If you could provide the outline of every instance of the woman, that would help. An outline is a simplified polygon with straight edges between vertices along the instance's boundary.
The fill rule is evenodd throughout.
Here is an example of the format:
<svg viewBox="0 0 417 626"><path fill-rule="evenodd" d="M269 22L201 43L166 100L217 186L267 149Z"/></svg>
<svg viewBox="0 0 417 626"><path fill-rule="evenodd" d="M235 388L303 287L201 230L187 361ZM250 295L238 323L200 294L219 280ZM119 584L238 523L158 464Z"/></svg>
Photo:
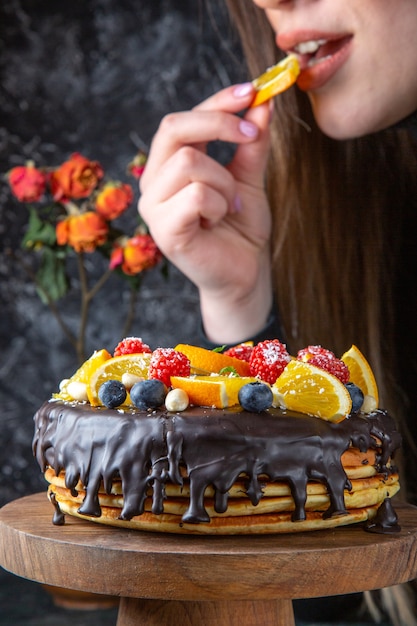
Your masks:
<svg viewBox="0 0 417 626"><path fill-rule="evenodd" d="M412 419L417 402L417 294L414 264L417 233L417 143L413 134L417 104L417 57L412 44L417 28L417 3L413 0L232 0L226 2L240 35L251 78L291 51L299 55L302 69L297 86L260 107L248 108L254 95L251 83L228 87L189 111L166 116L156 134L141 183L140 212L165 255L193 281L199 289L203 325L207 341L217 345L276 336L285 340L291 353L309 344L321 344L339 355L355 342L371 361L381 391L381 405L393 411L402 424L404 436L405 476L415 476L417 421ZM236 153L226 168L207 156L207 144L215 139L236 144ZM417 484L411 480L405 497L417 504Z"/></svg>

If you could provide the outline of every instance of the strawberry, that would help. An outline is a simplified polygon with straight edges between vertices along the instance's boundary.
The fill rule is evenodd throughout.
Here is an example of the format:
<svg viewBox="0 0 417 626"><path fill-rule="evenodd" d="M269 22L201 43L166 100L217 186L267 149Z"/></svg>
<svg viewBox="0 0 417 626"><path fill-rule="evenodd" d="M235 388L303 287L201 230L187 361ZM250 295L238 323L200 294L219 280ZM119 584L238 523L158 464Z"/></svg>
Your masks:
<svg viewBox="0 0 417 626"><path fill-rule="evenodd" d="M309 363L327 371L335 376L344 384L348 383L350 374L348 368L344 362L337 358L333 352L320 346L309 346L298 351L297 359Z"/></svg>
<svg viewBox="0 0 417 626"><path fill-rule="evenodd" d="M240 343L225 350L224 354L244 361L249 362L253 349L253 345L246 343Z"/></svg>
<svg viewBox="0 0 417 626"><path fill-rule="evenodd" d="M286 346L276 339L272 340L267 340L260 342L253 348L249 363L250 365L250 375L255 376L270 384L273 384L291 359L291 357L287 351Z"/></svg>
<svg viewBox="0 0 417 626"><path fill-rule="evenodd" d="M190 375L190 361L187 356L182 353L171 348L157 348L152 354L148 371L148 378L161 380L168 388L170 385L170 376L184 376L186 377Z"/></svg>
<svg viewBox="0 0 417 626"><path fill-rule="evenodd" d="M128 354L139 353L151 353L151 350L149 346L143 342L141 338L135 337L127 337L122 340L116 347L114 351L114 357Z"/></svg>

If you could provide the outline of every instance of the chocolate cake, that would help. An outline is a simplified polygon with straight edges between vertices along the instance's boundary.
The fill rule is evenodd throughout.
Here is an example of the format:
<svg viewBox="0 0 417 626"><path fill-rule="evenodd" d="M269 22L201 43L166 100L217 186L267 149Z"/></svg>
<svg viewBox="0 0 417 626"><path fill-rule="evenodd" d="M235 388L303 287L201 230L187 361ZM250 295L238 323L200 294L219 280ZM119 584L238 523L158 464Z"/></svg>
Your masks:
<svg viewBox="0 0 417 626"><path fill-rule="evenodd" d="M292 357L278 340L268 340L255 346L244 344L221 354L185 344L153 350L139 338L127 338L118 345L113 356L104 349L94 353L69 380L63 381L58 392L36 412L33 451L49 485L48 495L55 508L54 523L62 523L66 513L104 524L154 531L177 533L234 534L279 533L330 528L360 522L372 523L372 530L398 530L390 500L399 490L399 477L392 459L402 440L391 415L377 407L378 391L370 366L355 345L341 359L319 346L310 346Z"/></svg>
<svg viewBox="0 0 417 626"><path fill-rule="evenodd" d="M53 400L44 404L35 415L34 454L50 485L48 493L61 512L80 516L105 524L169 532L235 534L294 532L339 526L373 519L380 505L399 490L398 475L390 460L400 444L400 436L391 417L385 411L377 410L367 415L356 414L337 424L275 407L258 415L237 408L231 409L190 408L180 413L171 413L165 410L143 411L131 410L121 411Z"/></svg>

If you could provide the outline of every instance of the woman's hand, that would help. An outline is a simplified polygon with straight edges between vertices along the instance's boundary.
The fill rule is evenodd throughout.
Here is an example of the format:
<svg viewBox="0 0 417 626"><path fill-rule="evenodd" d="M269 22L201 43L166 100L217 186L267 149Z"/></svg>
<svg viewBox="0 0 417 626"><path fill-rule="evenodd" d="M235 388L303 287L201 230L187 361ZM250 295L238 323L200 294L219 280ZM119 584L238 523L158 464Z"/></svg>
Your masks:
<svg viewBox="0 0 417 626"><path fill-rule="evenodd" d="M266 322L272 301L270 274L269 242L271 227L270 213L264 189L265 169L268 155L270 110L268 104L248 110L243 119L236 114L249 106L254 94L252 86L248 83L220 91L190 111L170 114L163 119L153 141L141 184L139 210L151 233L164 255L184 273L199 289L203 322L208 337L214 342L225 343L237 342L259 331ZM238 145L232 160L226 168L207 155L207 144L215 139Z"/></svg>

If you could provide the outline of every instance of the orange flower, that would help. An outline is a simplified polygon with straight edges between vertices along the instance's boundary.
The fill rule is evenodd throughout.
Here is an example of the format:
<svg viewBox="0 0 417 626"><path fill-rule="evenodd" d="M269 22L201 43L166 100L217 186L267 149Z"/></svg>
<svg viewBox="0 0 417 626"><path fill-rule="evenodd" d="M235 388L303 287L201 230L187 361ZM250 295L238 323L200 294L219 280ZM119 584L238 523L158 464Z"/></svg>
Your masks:
<svg viewBox="0 0 417 626"><path fill-rule="evenodd" d="M56 229L57 243L60 245L68 245L73 247L76 252L93 252L97 246L104 244L107 238L108 230L107 222L99 215L91 210L82 214L70 216L57 223Z"/></svg>
<svg viewBox="0 0 417 626"><path fill-rule="evenodd" d="M122 245L116 244L112 252L110 262L110 268L113 269L120 266L123 272L128 275L134 275L157 264L161 260L162 256L151 236L147 234L141 234L133 237L125 241Z"/></svg>
<svg viewBox="0 0 417 626"><path fill-rule="evenodd" d="M114 182L108 182L99 193L96 199L95 206L96 210L101 216L107 220L113 220L120 216L129 206L133 199L133 191L131 185Z"/></svg>
<svg viewBox="0 0 417 626"><path fill-rule="evenodd" d="M85 157L78 153L74 153L69 160L65 162L51 174L51 190L54 200L64 202L69 199L84 198L89 196L96 187L104 174L101 165L96 161L91 161Z"/></svg>
<svg viewBox="0 0 417 626"><path fill-rule="evenodd" d="M18 166L12 169L8 174L8 178L9 184L13 193L18 200L22 202L38 202L44 194L48 177L45 173L35 168L31 163L25 166Z"/></svg>

